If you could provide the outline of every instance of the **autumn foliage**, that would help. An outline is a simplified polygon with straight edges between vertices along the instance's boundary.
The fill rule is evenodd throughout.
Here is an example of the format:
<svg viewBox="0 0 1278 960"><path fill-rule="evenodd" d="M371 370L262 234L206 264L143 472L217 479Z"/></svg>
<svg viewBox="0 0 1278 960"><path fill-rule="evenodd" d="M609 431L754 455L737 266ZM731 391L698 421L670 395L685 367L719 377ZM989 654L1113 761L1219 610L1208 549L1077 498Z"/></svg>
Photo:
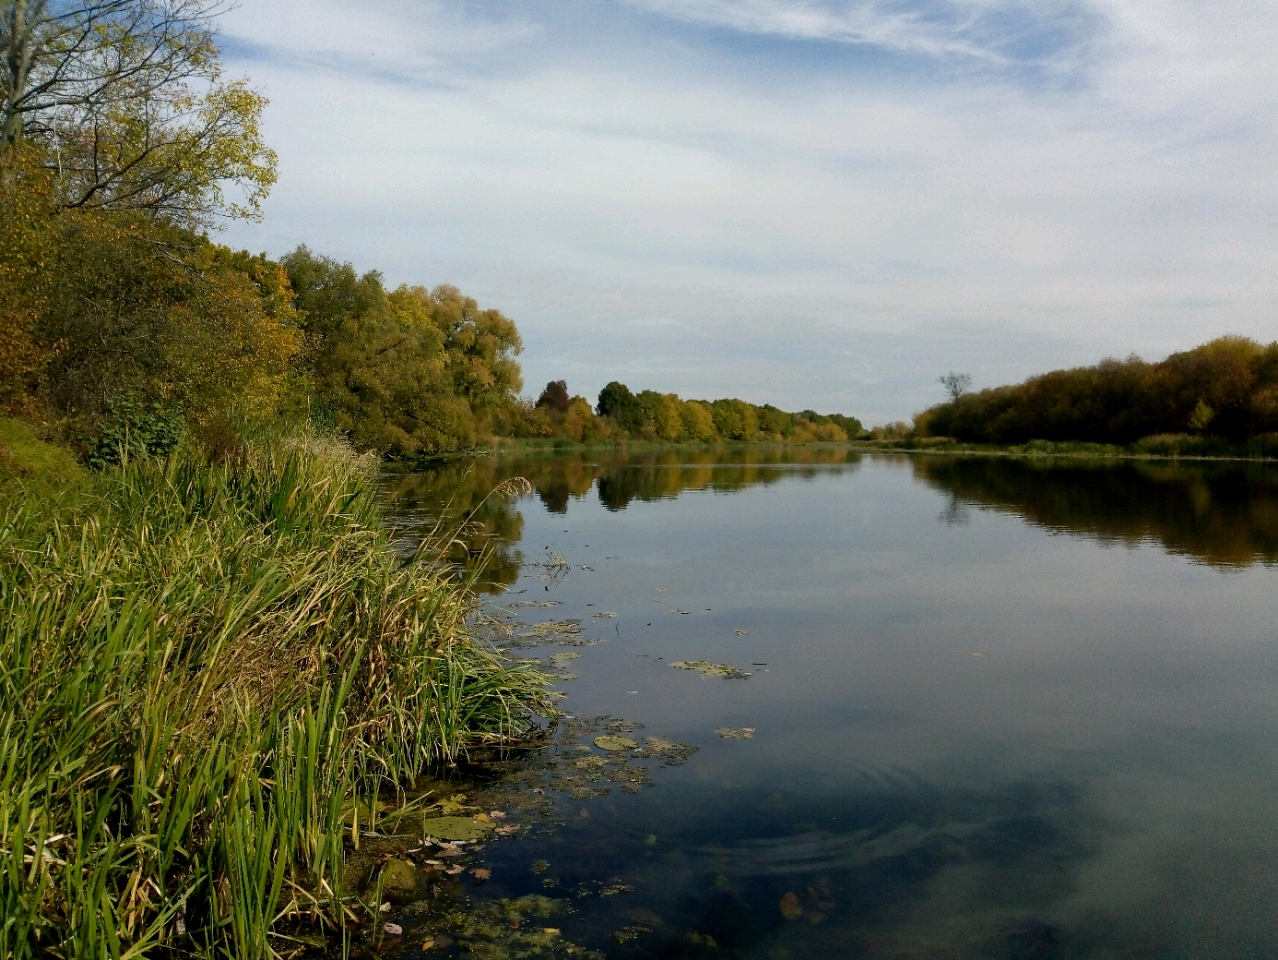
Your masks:
<svg viewBox="0 0 1278 960"><path fill-rule="evenodd" d="M965 442L1016 444L1037 440L1125 444L1156 435L1194 435L1238 442L1278 431L1278 342L1265 346L1244 337L1223 337L1152 364L1135 357L1123 361L1108 359L1094 366L1055 371L1015 384L970 393L929 409L916 420L917 434L952 437Z"/></svg>

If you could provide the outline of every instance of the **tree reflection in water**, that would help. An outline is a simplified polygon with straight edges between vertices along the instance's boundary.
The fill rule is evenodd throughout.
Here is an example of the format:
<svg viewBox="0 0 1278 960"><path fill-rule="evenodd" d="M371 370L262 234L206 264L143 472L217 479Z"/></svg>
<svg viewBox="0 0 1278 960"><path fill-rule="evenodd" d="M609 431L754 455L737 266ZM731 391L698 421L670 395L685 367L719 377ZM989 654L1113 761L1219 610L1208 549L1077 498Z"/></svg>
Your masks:
<svg viewBox="0 0 1278 960"><path fill-rule="evenodd" d="M492 495L500 484L517 475L530 481L535 498L552 514L566 515L571 501L586 499L594 488L605 510L621 511L634 501L646 502L675 498L685 491L706 490L728 493L789 478L812 478L831 468L856 468L862 457L858 452L840 447L753 446L737 448L673 449L639 452L610 450L452 461L421 472L390 468L383 483L390 513L408 551L435 528L454 536L448 558L461 569L478 573L476 587L487 594L501 592L516 581L524 558L519 546L524 524L520 501Z"/></svg>
<svg viewBox="0 0 1278 960"><path fill-rule="evenodd" d="M1031 524L1056 532L1082 535L1104 541L1128 543L1157 542L1170 553L1187 556L1210 566L1233 567L1278 563L1278 467L1271 464L1239 462L1094 461L1031 460L1002 458L920 456L910 459L915 475L951 498L945 515L961 522L964 505L1014 514Z"/></svg>
<svg viewBox="0 0 1278 960"><path fill-rule="evenodd" d="M461 570L477 574L476 587L486 593L500 593L517 580L524 558L519 546L524 527L522 510L535 501L551 514L566 515L571 504L595 494L606 511L624 511L631 503L672 499L687 491L734 492L787 479L811 479L831 469L856 469L864 454L840 447L751 447L742 448L591 451L452 461L424 471L388 470L384 485L390 509L408 551L437 525L453 538L448 557ZM1156 542L1169 551L1217 567L1278 563L1278 468L1265 464L1234 462L1080 461L916 455L907 458L915 476L950 498L941 515L949 522L964 522L970 506L1009 513L1045 529L1124 543ZM516 500L493 494L497 487L512 477L526 477L534 493ZM903 461L903 455L870 454Z"/></svg>

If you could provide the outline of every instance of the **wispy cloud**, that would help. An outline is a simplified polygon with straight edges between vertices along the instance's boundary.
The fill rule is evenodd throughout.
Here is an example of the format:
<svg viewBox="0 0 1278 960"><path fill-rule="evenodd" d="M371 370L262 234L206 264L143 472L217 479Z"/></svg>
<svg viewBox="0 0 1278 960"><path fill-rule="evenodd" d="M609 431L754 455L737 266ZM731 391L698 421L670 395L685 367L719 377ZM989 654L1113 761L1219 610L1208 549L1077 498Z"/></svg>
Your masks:
<svg viewBox="0 0 1278 960"><path fill-rule="evenodd" d="M589 394L616 377L697 396L729 393L886 420L907 416L935 397L935 373L963 368L985 384L1133 350L1151 358L1227 331L1271 338L1278 296L1269 280L1278 269L1278 189L1270 169L1278 143L1278 65L1269 48L1278 31L1278 7L1237 0L899 0L311 0L303 17L289 0L254 0L226 18L228 53L272 99L266 132L281 155L281 179L261 226L230 230L231 241L279 253L300 242L405 282L453 282L516 317L525 336L528 384L569 375L571 388Z"/></svg>
<svg viewBox="0 0 1278 960"><path fill-rule="evenodd" d="M829 0L625 0L632 5L672 19L755 34L793 39L869 46L895 52L938 57L960 57L1002 66L1058 59L1078 46L1099 21L1088 9L1070 0Z"/></svg>

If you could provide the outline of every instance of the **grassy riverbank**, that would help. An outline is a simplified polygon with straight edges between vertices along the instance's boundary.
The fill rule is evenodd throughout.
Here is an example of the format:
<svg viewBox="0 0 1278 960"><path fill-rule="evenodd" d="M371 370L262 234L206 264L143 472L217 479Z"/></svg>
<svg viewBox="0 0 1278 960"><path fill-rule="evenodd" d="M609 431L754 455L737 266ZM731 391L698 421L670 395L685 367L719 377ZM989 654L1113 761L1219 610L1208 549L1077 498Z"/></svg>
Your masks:
<svg viewBox="0 0 1278 960"><path fill-rule="evenodd" d="M1222 438L1179 434L1148 436L1126 445L1081 442L1033 440L1027 443L1011 445L966 443L943 437L909 437L894 439L856 441L847 445L855 449L1019 457L1058 457L1104 459L1159 459L1278 460L1278 434L1266 434L1244 441L1230 441Z"/></svg>
<svg viewBox="0 0 1278 960"><path fill-rule="evenodd" d="M210 466L177 456L139 462L92 477L78 470L74 490L58 489L56 452L29 437L5 434L0 486L0 922L0 957L137 957L169 953L263 959L376 918L341 885L343 860L368 827L369 799L479 745L508 742L530 729L531 711L549 708L541 675L501 660L471 640L464 625L473 598L425 554L406 564L392 550L373 498L373 463L327 441L308 439L251 447L231 464Z"/></svg>

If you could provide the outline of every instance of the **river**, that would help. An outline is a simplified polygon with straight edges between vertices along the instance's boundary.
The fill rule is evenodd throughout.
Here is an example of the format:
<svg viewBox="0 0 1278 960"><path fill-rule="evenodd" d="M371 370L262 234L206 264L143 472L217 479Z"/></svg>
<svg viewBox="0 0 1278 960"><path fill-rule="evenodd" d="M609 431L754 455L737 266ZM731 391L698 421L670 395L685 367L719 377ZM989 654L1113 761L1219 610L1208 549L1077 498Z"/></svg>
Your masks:
<svg viewBox="0 0 1278 960"><path fill-rule="evenodd" d="M405 538L470 517L452 559L475 567L486 608L505 625L513 656L536 657L562 674L563 712L579 724L578 772L553 793L554 827L487 848L491 876L471 897L564 896L574 903L562 935L611 957L872 958L1253 958L1278 956L1278 468L1254 465L1099 462L865 454L845 449L758 447L718 451L594 452L483 460L386 478L387 502ZM640 745L659 737L642 784L587 776L613 754L591 746L593 735L610 733ZM526 477L533 490L521 496L488 495L510 477ZM698 749L662 755L664 742Z"/></svg>

